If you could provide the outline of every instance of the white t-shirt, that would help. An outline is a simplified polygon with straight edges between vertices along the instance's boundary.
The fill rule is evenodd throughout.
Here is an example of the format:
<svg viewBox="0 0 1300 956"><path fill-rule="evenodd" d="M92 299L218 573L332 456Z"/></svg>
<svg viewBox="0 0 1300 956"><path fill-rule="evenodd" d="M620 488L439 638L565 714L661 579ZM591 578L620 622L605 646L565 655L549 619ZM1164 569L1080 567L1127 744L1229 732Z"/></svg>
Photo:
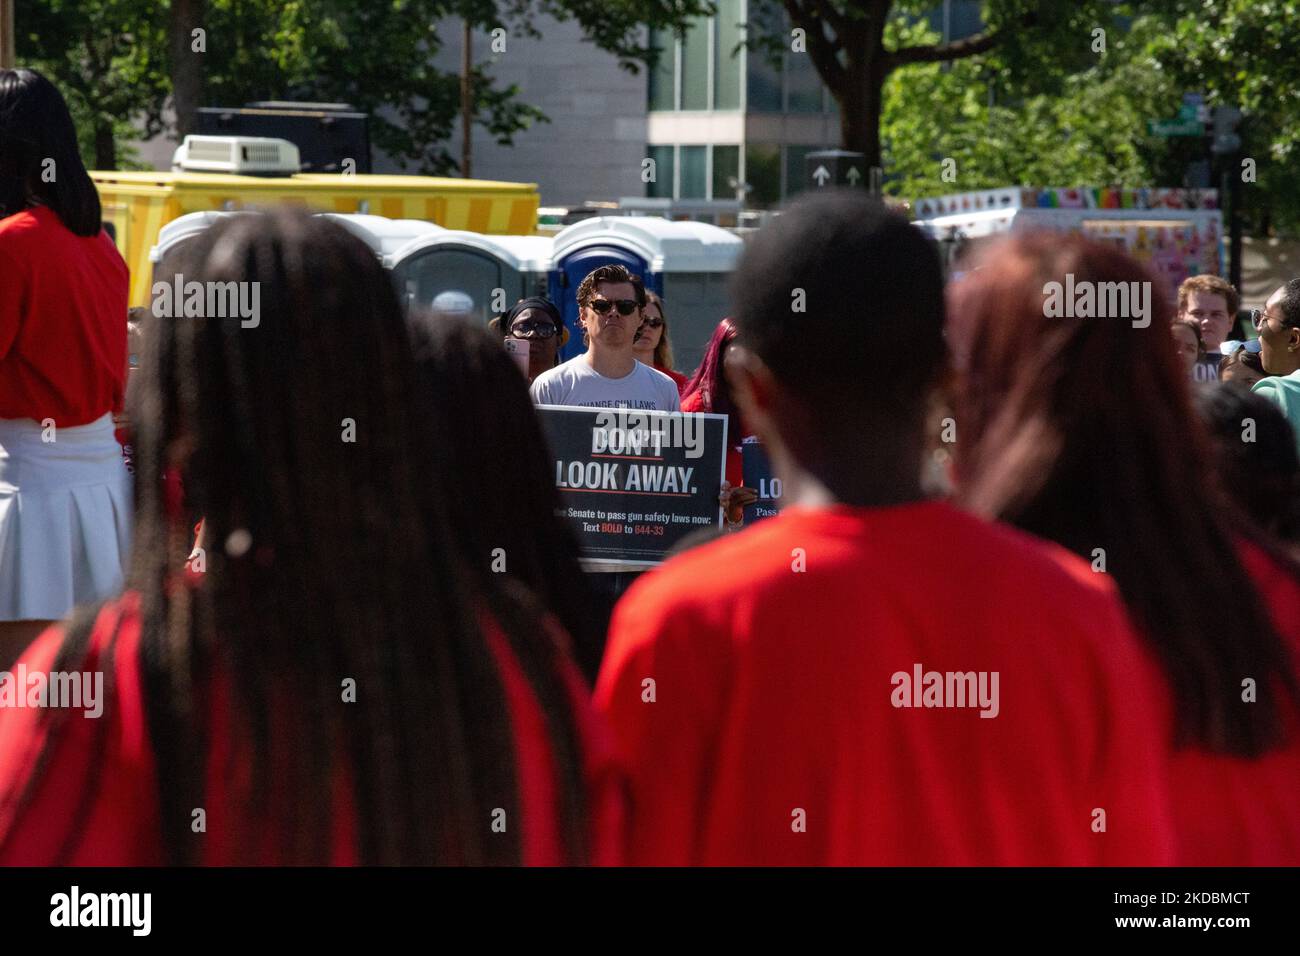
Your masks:
<svg viewBox="0 0 1300 956"><path fill-rule="evenodd" d="M535 404L606 408L623 408L668 411L680 411L680 400L676 383L666 375L638 361L630 374L620 378L609 378L599 373L588 363L585 353L539 375L529 390Z"/></svg>

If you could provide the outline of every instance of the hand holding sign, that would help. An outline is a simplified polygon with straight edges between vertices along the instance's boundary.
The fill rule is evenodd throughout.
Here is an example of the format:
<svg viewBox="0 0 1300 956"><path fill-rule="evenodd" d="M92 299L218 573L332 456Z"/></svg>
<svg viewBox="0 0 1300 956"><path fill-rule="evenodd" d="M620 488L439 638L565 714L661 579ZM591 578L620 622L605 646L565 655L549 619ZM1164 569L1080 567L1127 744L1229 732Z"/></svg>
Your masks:
<svg viewBox="0 0 1300 956"><path fill-rule="evenodd" d="M728 481L723 480L719 497L719 502L723 509L728 522L734 524L740 522L744 516L744 510L758 500L759 495L756 489L743 486L733 487Z"/></svg>

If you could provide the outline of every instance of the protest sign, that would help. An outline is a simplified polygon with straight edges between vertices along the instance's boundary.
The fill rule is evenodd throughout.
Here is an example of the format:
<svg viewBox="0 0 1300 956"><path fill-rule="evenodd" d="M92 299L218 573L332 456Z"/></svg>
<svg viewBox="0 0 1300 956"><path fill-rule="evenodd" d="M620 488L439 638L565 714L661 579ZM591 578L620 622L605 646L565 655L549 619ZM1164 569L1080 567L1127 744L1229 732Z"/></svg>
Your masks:
<svg viewBox="0 0 1300 956"><path fill-rule="evenodd" d="M781 506L782 488L781 480L773 476L770 462L759 439L751 436L743 440L742 447L742 469L745 487L756 489L759 498L743 509L745 525L777 514Z"/></svg>
<svg viewBox="0 0 1300 956"><path fill-rule="evenodd" d="M713 414L549 406L537 408L551 451L553 474L562 504L558 515L569 521L579 541L581 555L587 565L632 565L646 568L662 560L675 543L695 529L722 524L718 494L723 477L727 417Z"/></svg>

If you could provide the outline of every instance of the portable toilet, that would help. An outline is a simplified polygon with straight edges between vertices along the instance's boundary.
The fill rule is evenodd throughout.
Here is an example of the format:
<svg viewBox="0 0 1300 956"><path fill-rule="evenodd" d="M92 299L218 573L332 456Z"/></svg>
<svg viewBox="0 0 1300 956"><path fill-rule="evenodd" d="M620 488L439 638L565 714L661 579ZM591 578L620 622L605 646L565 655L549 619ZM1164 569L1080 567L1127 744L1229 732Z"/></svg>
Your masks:
<svg viewBox="0 0 1300 956"><path fill-rule="evenodd" d="M668 220L654 217L594 217L564 228L554 238L549 288L551 297L559 305L571 337L561 356L568 359L584 351L576 297L577 288L586 275L602 265L618 263L642 278L647 289L656 292L664 299L677 371L688 373L698 366L711 333L730 310L726 284L743 247L743 240L728 231L706 223Z"/></svg>
<svg viewBox="0 0 1300 956"><path fill-rule="evenodd" d="M363 214L322 213L318 214L334 221L362 240L381 262L387 254L421 236L448 231L435 224L423 220L389 219L385 217ZM224 218L248 213L244 211L203 211L183 215L160 228L157 244L148 251L153 274L157 278L165 269L163 259L180 246Z"/></svg>
<svg viewBox="0 0 1300 956"><path fill-rule="evenodd" d="M456 302L456 311L465 311L481 324L506 311L521 298L547 294L553 240L549 237L488 235L465 231L439 230L415 238L384 255L384 264L392 272L395 284L406 306L441 307L442 302Z"/></svg>

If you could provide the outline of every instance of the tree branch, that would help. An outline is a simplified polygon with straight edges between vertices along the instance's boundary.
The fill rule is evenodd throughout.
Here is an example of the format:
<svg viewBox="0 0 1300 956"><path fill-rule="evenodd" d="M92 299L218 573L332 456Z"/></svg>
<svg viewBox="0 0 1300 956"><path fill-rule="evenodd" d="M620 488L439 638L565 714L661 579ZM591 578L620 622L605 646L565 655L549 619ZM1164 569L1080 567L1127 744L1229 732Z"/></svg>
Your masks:
<svg viewBox="0 0 1300 956"><path fill-rule="evenodd" d="M846 81L846 73L837 56L837 44L826 37L820 21L812 11L797 0L781 0L794 26L804 30L807 41L807 52L822 80L833 91L838 91ZM811 0L813 4L822 5L821 0Z"/></svg>
<svg viewBox="0 0 1300 956"><path fill-rule="evenodd" d="M1009 28L1005 26L991 32L981 33L951 43L906 47L888 52L885 57L886 73L906 64L942 62L966 58L987 52L1001 43ZM1032 11L1025 14L1012 28L1030 28L1037 24L1037 14Z"/></svg>

